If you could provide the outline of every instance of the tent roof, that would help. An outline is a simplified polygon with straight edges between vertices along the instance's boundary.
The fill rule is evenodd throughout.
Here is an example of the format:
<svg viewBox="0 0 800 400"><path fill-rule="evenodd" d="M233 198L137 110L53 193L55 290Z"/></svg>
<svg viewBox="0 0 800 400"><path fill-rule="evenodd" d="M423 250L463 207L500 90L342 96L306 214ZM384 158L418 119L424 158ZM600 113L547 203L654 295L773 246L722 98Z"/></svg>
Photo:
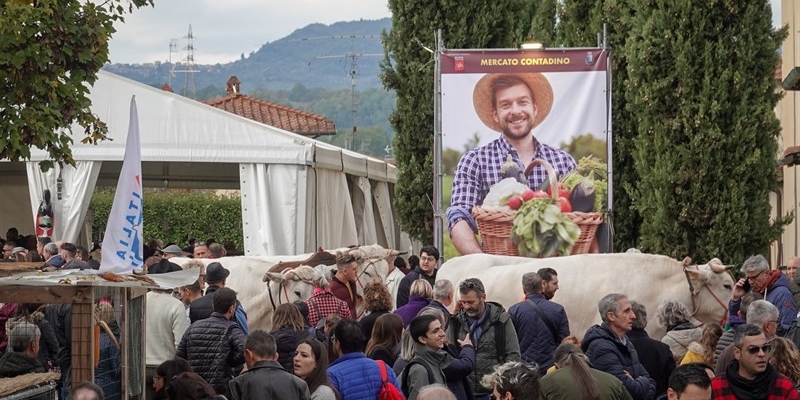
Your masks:
<svg viewBox="0 0 800 400"><path fill-rule="evenodd" d="M79 161L122 161L128 129L131 95L136 97L139 121L142 162L231 163L295 164L337 170L382 181L396 182L396 167L382 161L233 114L176 94L164 91L102 70L98 72L98 79L90 91L92 111L108 125L108 140L95 145L81 143L84 129L77 125L73 125L73 158ZM32 149L31 161L40 161L48 158L47 153L38 149Z"/></svg>

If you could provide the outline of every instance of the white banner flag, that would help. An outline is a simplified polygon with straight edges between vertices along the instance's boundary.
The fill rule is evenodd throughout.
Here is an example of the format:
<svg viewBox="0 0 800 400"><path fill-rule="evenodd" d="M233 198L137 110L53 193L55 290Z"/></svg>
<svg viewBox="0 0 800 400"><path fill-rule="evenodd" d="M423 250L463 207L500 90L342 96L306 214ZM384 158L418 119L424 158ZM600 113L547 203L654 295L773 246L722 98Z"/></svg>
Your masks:
<svg viewBox="0 0 800 400"><path fill-rule="evenodd" d="M107 224L102 246L102 262L99 271L109 271L117 273L130 273L136 268L143 268L143 217L142 202L141 154L138 116L134 95L131 101L129 129L123 163L114 199Z"/></svg>

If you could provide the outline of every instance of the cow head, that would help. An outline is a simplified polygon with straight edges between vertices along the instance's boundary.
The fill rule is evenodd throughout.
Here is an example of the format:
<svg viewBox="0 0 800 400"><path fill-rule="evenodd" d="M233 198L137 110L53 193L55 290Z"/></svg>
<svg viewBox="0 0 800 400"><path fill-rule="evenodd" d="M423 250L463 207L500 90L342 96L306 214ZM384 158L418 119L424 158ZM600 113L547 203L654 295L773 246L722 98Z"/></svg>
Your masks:
<svg viewBox="0 0 800 400"><path fill-rule="evenodd" d="M379 245L370 245L366 246L360 246L349 250L350 253L356 256L359 264L358 269L358 281L360 288L369 283L377 281L385 282L389 272L389 263L393 263L396 256L400 254L397 250L384 248Z"/></svg>
<svg viewBox="0 0 800 400"><path fill-rule="evenodd" d="M724 321L727 316L727 305L732 296L734 283L734 279L728 271L730 267L724 265L720 260L715 258L702 265L688 265L684 259L684 270L692 293L693 313L694 318L705 323Z"/></svg>
<svg viewBox="0 0 800 400"><path fill-rule="evenodd" d="M286 269L280 272L267 272L262 279L267 285L268 295L273 307L285 303L290 303L298 300L307 301L313 292L315 281L318 285L321 280L326 279L314 268L306 265L302 265L291 269Z"/></svg>

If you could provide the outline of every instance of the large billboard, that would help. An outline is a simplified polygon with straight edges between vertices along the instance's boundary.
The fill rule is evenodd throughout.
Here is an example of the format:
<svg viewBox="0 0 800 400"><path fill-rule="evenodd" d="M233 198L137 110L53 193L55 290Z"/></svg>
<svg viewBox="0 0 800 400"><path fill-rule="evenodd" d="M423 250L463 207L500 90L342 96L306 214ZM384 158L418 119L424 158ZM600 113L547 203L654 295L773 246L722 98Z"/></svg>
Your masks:
<svg viewBox="0 0 800 400"><path fill-rule="evenodd" d="M469 235L465 228L453 227L463 220L474 230L474 223L469 217L472 207L481 204L490 187L502 179L501 167L510 157L523 169L533 158L542 158L551 163L561 178L586 156L603 163L608 163L610 138L610 82L607 49L549 49L545 50L459 50L443 51L441 58L441 109L442 147L445 154L462 153L456 171L443 171L454 174L451 204L444 204L453 242L462 253L468 253L478 241L458 241ZM543 167L533 168L529 178L529 186L535 189L547 178Z"/></svg>

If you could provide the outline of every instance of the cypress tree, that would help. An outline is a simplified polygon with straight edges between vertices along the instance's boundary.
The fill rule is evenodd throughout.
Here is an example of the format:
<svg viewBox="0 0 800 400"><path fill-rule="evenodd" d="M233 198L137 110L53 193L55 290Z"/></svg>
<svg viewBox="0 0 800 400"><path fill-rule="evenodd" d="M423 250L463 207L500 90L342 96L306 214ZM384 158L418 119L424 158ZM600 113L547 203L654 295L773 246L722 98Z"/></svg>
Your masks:
<svg viewBox="0 0 800 400"><path fill-rule="evenodd" d="M530 1L516 0L498 0L485 2L446 0L388 0L393 22L392 30L383 34L384 46L387 56L382 65L382 81L385 87L397 92L397 108L389 119L395 131L393 148L399 173L395 191L395 202L400 228L408 233L413 238L429 244L432 240L433 210L431 201L433 196L434 87L434 70L433 55L422 47L433 49L436 29L442 28L446 48L501 48L516 47L522 38L517 37L520 26L530 26L530 21L520 21L520 15L524 15Z"/></svg>
<svg viewBox="0 0 800 400"><path fill-rule="evenodd" d="M637 133L630 112L626 109L625 88L628 75L627 70L627 43L633 11L630 7L630 0L610 0L603 2L588 0L565 0L559 4L559 22L556 32L559 43L566 47L591 47L597 45L597 35L603 31L603 22L607 24L608 45L611 49L612 89L612 158L611 163L613 174L613 214L607 215L607 221L614 226L614 248L620 251L636 246L641 218L632 204L631 194L638 180L633 166L633 139Z"/></svg>
<svg viewBox="0 0 800 400"><path fill-rule="evenodd" d="M633 192L635 205L642 218L639 246L644 251L679 257L689 255L700 260L718 257L728 262L740 262L753 253L764 253L791 217L770 221L769 192L777 188L777 142L781 127L773 111L779 98L774 73L778 58L776 51L786 34L785 30L776 31L772 26L769 1L745 1L711 0L699 3L689 0L631 0L639 12L632 17L627 61L629 78L625 87L627 106L638 125L634 156L638 185Z"/></svg>

